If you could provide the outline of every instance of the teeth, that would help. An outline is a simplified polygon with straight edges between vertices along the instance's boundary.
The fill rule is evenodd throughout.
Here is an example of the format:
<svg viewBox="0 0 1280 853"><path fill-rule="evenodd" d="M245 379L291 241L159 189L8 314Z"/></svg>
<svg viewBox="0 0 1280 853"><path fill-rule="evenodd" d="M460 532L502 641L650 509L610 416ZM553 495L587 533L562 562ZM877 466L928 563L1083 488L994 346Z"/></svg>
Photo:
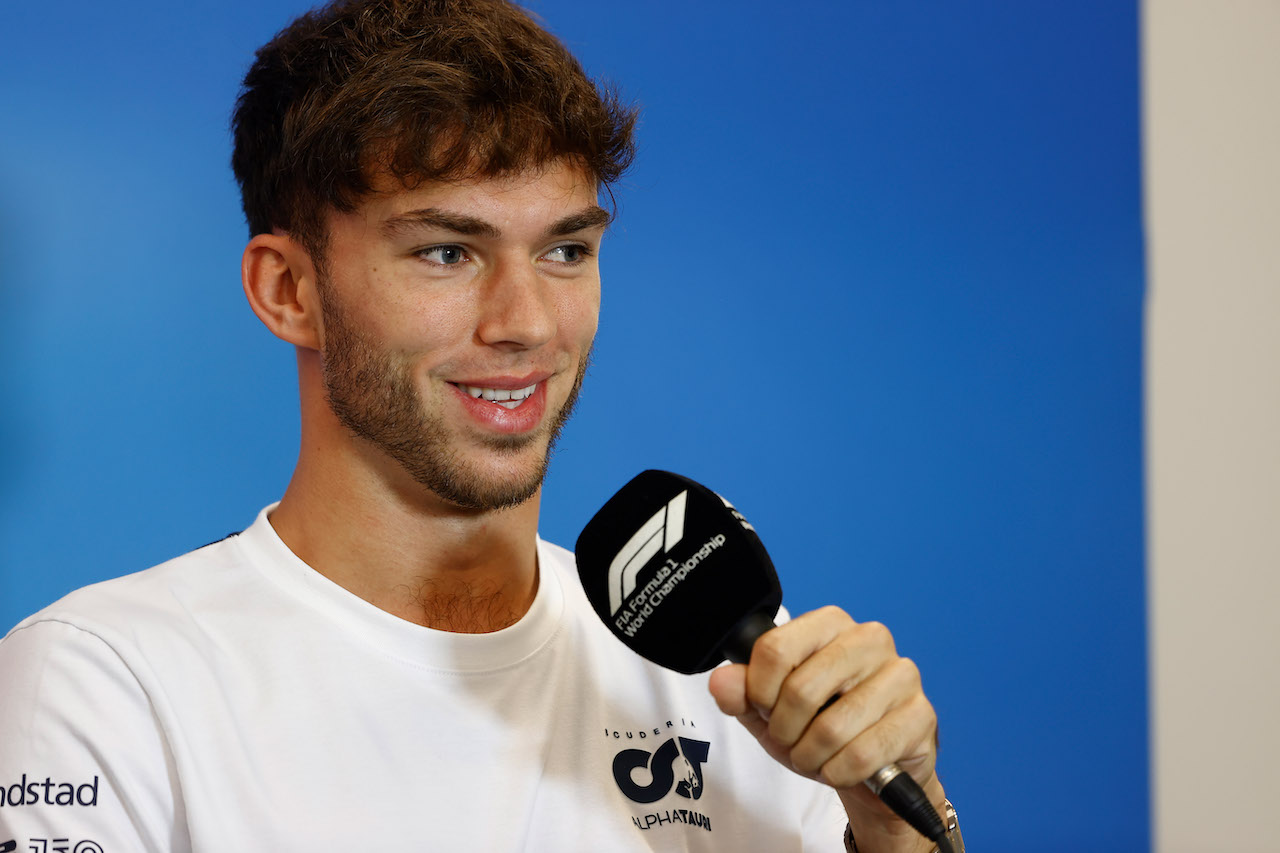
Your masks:
<svg viewBox="0 0 1280 853"><path fill-rule="evenodd" d="M536 384L520 389L513 390L485 388L459 384L459 388L474 398L494 402L508 409L515 409L536 390Z"/></svg>

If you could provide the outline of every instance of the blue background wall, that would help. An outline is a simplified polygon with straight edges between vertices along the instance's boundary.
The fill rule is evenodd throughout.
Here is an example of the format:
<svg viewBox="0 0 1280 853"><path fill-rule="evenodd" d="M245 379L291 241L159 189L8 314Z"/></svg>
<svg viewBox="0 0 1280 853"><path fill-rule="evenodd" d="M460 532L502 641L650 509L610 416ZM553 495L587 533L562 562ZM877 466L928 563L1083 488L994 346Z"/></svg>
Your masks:
<svg viewBox="0 0 1280 853"><path fill-rule="evenodd" d="M595 368L546 486L543 535L569 545L598 505L639 469L662 466L704 480L746 511L773 552L793 613L830 601L893 627L901 650L918 661L941 719L943 777L975 850L1147 849L1147 719L1142 546L1140 335L1143 282L1138 149L1137 9L1133 2L849 2L616 4L544 0L533 5L589 67L644 105L638 166L618 190L622 215L604 250L605 300ZM305 5L296 1L25 5L9 12L0 55L0 401L0 631L74 587L141 568L241 528L282 491L297 452L293 355L246 310L237 277L244 230L230 169L226 118L252 51ZM1070 802L1072 832L1054 829Z"/></svg>

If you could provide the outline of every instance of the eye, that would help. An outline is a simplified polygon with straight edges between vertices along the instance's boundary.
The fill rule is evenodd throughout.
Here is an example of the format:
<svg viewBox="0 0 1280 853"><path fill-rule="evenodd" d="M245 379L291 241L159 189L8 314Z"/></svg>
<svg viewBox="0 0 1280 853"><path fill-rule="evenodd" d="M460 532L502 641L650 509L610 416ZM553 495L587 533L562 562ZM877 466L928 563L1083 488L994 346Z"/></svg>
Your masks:
<svg viewBox="0 0 1280 853"><path fill-rule="evenodd" d="M542 256L554 262L570 265L581 263L591 255L591 249L587 246L580 244L566 244L554 248Z"/></svg>
<svg viewBox="0 0 1280 853"><path fill-rule="evenodd" d="M465 249L461 246L455 245L440 245L421 250L417 254L423 259L431 263L443 266L450 266L457 265L468 259Z"/></svg>

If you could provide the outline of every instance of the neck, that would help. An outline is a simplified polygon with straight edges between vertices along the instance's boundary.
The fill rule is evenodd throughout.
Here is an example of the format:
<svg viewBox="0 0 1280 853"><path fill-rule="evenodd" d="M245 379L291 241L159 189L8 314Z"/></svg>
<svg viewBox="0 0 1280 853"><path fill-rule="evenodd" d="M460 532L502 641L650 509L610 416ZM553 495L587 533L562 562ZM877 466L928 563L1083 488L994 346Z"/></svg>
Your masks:
<svg viewBox="0 0 1280 853"><path fill-rule="evenodd" d="M416 507L355 499L315 501L296 476L269 520L284 543L305 563L355 595L396 616L427 627L454 632L479 633L499 630L517 622L531 605L539 585L536 546L536 498L515 509L457 517L421 513Z"/></svg>
<svg viewBox="0 0 1280 853"><path fill-rule="evenodd" d="M410 478L395 462L363 445L335 422L324 423L329 408L323 401L309 400L304 390L302 448L293 478L269 521L282 540L303 562L354 594L396 616L427 627L454 632L479 633L499 630L515 623L530 608L538 587L536 540L540 493L518 506L501 510L471 510L450 504Z"/></svg>

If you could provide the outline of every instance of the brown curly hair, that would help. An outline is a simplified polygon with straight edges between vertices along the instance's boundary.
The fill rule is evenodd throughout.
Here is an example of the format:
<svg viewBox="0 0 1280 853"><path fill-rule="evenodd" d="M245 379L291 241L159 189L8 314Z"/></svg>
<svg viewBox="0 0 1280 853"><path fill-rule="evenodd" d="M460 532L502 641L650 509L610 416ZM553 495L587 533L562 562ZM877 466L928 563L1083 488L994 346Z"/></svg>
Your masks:
<svg viewBox="0 0 1280 853"><path fill-rule="evenodd" d="M319 262L324 258L326 210L352 211L371 190L373 177L386 173L410 188L424 182L510 175L563 159L572 160L604 188L618 179L633 160L636 108L623 104L615 92L594 84L568 50L523 10L505 0L338 0L301 16L260 49L243 82L232 119L234 146L232 162L251 236L279 228L300 240Z"/></svg>

